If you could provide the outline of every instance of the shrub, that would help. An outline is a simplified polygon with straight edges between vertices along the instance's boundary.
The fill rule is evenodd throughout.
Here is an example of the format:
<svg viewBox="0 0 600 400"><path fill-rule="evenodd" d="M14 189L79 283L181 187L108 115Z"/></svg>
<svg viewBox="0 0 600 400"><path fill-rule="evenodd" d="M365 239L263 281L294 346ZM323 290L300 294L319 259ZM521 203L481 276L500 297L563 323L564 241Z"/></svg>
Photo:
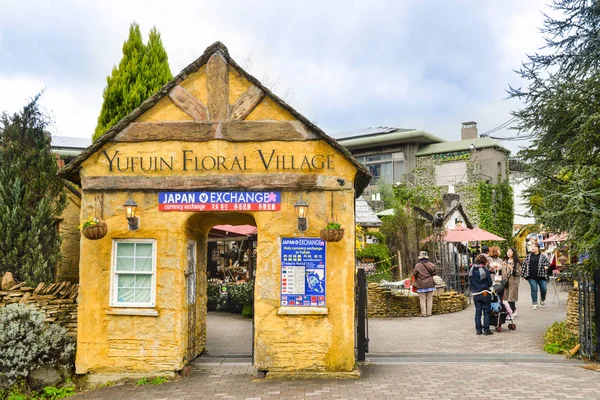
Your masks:
<svg viewBox="0 0 600 400"><path fill-rule="evenodd" d="M208 283L207 288L207 310L212 311L216 310L217 306L219 302L220 294L220 284L212 283Z"/></svg>
<svg viewBox="0 0 600 400"><path fill-rule="evenodd" d="M0 376L5 377L10 385L20 378L26 378L31 371L43 365L72 365L75 349L75 345L63 327L53 324L44 324L44 313L26 305L18 304L11 304L0 309L0 364Z"/></svg>
<svg viewBox="0 0 600 400"><path fill-rule="evenodd" d="M238 284L228 285L228 291L230 298L232 304L241 308L246 304L253 304L254 300L254 282L250 281L242 284Z"/></svg>
<svg viewBox="0 0 600 400"><path fill-rule="evenodd" d="M544 338L544 350L551 354L564 353L574 348L578 343L578 337L567 329L566 322L555 322L547 328Z"/></svg>

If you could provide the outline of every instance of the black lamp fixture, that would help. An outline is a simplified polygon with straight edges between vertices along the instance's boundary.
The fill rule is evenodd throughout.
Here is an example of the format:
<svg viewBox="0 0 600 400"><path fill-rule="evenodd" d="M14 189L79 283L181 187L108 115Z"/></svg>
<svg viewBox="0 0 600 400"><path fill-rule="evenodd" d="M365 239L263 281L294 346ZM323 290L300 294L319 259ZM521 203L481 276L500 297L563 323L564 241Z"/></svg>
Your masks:
<svg viewBox="0 0 600 400"><path fill-rule="evenodd" d="M301 232L305 232L308 228L307 210L309 206L307 202L300 198L294 205L298 222L298 230Z"/></svg>
<svg viewBox="0 0 600 400"><path fill-rule="evenodd" d="M136 202L132 199L131 194L125 203L124 206L126 213L126 217L128 224L129 230L137 230L139 227L139 217L136 216L136 211L138 206Z"/></svg>

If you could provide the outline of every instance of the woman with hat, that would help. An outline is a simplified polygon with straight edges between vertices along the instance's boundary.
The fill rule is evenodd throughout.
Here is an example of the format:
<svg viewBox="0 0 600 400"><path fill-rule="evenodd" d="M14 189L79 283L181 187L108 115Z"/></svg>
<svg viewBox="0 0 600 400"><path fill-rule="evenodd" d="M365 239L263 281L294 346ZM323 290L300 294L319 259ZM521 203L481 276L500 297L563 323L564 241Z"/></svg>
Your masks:
<svg viewBox="0 0 600 400"><path fill-rule="evenodd" d="M419 254L419 261L415 266L413 273L417 290L420 300L421 317L427 317L432 315L433 296L435 289L435 285L433 277L435 274L435 265L429 261L428 253L422 250Z"/></svg>

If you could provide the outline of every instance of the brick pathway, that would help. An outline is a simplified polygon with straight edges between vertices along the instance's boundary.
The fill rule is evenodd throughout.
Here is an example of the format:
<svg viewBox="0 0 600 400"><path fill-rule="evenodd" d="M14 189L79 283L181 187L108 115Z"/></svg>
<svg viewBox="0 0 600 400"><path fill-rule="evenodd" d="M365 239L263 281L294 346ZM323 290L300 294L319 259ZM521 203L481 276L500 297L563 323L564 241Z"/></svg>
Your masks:
<svg viewBox="0 0 600 400"><path fill-rule="evenodd" d="M76 399L138 399L142 400L159 399L165 400L214 398L221 399L444 399L600 399L600 374L583 369L580 362L566 360L561 356L548 355L542 351L543 332L550 323L565 319L566 305L552 304L553 292L549 292L547 307L532 311L527 282L523 281L520 289L519 315L516 319L517 330L498 333L488 337L474 335L473 306L459 313L421 318L371 319L369 327L371 344L368 363L361 366L361 379L335 381L329 380L281 381L255 378L255 370L245 357L231 358L232 354L240 355L249 354L251 343L251 321L229 314L209 313L207 351L213 357L197 359L193 364L193 370L187 378L157 386L148 385L137 387L130 385L110 387L75 396ZM566 299L566 293L559 293L561 301ZM220 355L231 355L223 358L215 358Z"/></svg>
<svg viewBox="0 0 600 400"><path fill-rule="evenodd" d="M554 298L554 289L550 287L545 307L537 310L532 310L530 291L528 283L522 279L519 289L518 315L515 319L516 331L509 331L505 323L501 332L488 337L475 335L474 320L474 305L470 306L461 312L434 316L427 318L416 317L408 318L369 318L369 356L392 355L435 354L524 354L545 355L543 348L543 335L547 327L555 321L564 321L566 317L566 304L567 292L558 291L561 306Z"/></svg>
<svg viewBox="0 0 600 400"><path fill-rule="evenodd" d="M252 319L243 318L238 314L232 314L220 312L207 312L207 340L206 351L210 356L221 355L241 355L250 356L252 353Z"/></svg>
<svg viewBox="0 0 600 400"><path fill-rule="evenodd" d="M428 363L424 364L368 365L362 367L362 378L357 380L333 381L310 380L304 381L278 381L253 379L253 369L250 365L230 364L206 364L197 366L190 376L177 382L168 383L158 386L117 386L98 390L73 397L77 399L98 400L104 399L119 400L124 399L155 400L207 399L420 399L600 399L600 375L596 372L585 370L579 366L566 364L520 364L482 363L464 364Z"/></svg>

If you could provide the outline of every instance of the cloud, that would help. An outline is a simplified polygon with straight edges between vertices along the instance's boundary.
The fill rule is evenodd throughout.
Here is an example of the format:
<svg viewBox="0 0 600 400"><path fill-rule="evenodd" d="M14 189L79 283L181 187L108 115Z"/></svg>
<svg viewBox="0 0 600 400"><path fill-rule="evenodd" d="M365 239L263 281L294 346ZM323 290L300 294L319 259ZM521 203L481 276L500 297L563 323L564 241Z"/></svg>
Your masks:
<svg viewBox="0 0 600 400"><path fill-rule="evenodd" d="M253 1L207 2L181 1L175 6L156 1L111 1L98 2L64 1L59 2L3 1L0 24L0 110L14 111L45 86L43 105L53 113L57 132L69 136L90 137L95 126L106 76L121 57L121 48L131 21L138 21L144 35L154 26L160 30L174 75L197 57L215 40L223 41L240 64L250 58L249 72L258 78L277 82L276 93L283 96L299 111L330 133L380 125L419 128L450 140L459 138L460 123L466 120L478 120L481 130L491 129L509 119L509 111L520 105L504 100L508 83L519 83L513 69L543 43L537 29L541 25L544 0L527 1L509 0L499 3L461 0L397 1Z"/></svg>

